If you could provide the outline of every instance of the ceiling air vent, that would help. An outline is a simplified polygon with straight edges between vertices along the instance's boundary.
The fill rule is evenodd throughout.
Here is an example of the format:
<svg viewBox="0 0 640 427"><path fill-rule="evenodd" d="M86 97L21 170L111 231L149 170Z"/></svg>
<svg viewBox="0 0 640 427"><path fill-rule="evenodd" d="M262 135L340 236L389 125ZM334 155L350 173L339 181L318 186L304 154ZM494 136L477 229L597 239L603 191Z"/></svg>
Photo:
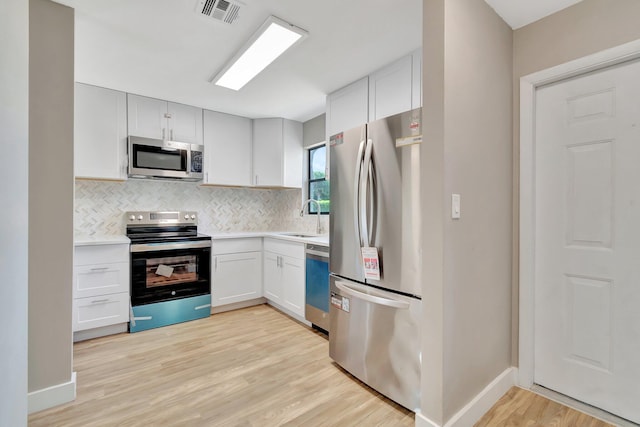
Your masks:
<svg viewBox="0 0 640 427"><path fill-rule="evenodd" d="M244 4L236 1L220 0L198 0L196 8L196 12L204 16L206 16L215 20L231 24L235 22L239 16L239 11Z"/></svg>

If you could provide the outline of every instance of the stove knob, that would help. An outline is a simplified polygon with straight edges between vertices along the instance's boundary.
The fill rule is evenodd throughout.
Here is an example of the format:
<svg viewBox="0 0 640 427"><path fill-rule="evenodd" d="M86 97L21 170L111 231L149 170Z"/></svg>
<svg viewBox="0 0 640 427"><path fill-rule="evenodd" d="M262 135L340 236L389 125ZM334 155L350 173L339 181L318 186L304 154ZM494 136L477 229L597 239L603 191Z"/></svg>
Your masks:
<svg viewBox="0 0 640 427"><path fill-rule="evenodd" d="M195 220L196 219L196 215L194 214L191 215L191 220Z"/></svg>
<svg viewBox="0 0 640 427"><path fill-rule="evenodd" d="M189 220L189 215L187 214L185 214L184 217L185 220Z"/></svg>
<svg viewBox="0 0 640 427"><path fill-rule="evenodd" d="M143 216L142 215L138 215L137 219L140 221L143 220Z"/></svg>
<svg viewBox="0 0 640 427"><path fill-rule="evenodd" d="M135 215L131 215L129 218L130 221L134 221L136 219Z"/></svg>

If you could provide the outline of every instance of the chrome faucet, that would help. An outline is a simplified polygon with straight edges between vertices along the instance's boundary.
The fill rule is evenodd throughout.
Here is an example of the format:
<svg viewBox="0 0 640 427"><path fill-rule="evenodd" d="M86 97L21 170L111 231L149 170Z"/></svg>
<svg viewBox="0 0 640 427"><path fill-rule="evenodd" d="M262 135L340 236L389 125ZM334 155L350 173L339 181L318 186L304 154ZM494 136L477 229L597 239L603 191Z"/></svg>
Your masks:
<svg viewBox="0 0 640 427"><path fill-rule="evenodd" d="M308 199L307 201L303 202L300 212L300 216L303 217L305 208L310 202L314 202L316 204L317 210L317 223L316 234L321 234L321 230L320 219L321 209L320 204L317 200L313 199Z"/></svg>

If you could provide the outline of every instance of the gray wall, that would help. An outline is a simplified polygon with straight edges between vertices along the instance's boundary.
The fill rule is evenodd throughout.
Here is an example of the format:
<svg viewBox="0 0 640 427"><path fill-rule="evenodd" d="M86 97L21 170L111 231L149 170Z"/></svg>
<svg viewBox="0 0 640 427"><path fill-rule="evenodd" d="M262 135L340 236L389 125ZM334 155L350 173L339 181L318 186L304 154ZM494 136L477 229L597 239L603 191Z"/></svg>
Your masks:
<svg viewBox="0 0 640 427"><path fill-rule="evenodd" d="M423 354L437 350L440 375L423 358L423 414L442 425L500 374L511 366L511 259L512 228L511 223L512 161L512 31L485 2L474 0L425 0L424 68L425 134L423 161L425 208L427 227L422 240L428 244L424 261L425 327ZM461 194L461 220L451 220L450 203L452 193ZM435 320L437 330L427 323ZM429 399L435 396L436 408ZM440 342L433 342L433 336L439 337Z"/></svg>
<svg viewBox="0 0 640 427"><path fill-rule="evenodd" d="M320 115L303 123L303 144L305 148L310 146L326 140L325 132L326 130L326 117L325 113Z"/></svg>
<svg viewBox="0 0 640 427"><path fill-rule="evenodd" d="M518 269L519 257L518 253L519 237L519 123L520 117L519 80L523 76L622 44L635 40L640 39L640 0L585 0L580 3L515 31L514 36L514 92L513 140L514 144L513 155L514 172L513 225L513 240L514 258L513 281L514 285L513 300L513 364L517 366L518 326Z"/></svg>
<svg viewBox="0 0 640 427"><path fill-rule="evenodd" d="M46 0L30 0L29 81L29 340L28 362L29 370L28 388L30 392L69 382L72 374L72 327L71 323L73 240L73 115L74 69L73 57L74 41L74 9Z"/></svg>
<svg viewBox="0 0 640 427"><path fill-rule="evenodd" d="M0 287L0 376L0 426L27 426L27 342L28 240L28 38L28 3L21 0L3 0L0 4L0 81L0 125L2 131L0 139L3 154L0 158L0 196L4 205L0 212L0 269L2 276Z"/></svg>

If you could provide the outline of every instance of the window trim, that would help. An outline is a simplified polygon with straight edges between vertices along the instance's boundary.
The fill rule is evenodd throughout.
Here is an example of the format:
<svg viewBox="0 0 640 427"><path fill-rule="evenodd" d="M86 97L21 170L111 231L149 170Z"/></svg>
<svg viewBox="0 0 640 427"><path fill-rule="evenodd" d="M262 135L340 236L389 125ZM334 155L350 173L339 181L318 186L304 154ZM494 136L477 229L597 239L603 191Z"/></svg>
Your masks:
<svg viewBox="0 0 640 427"><path fill-rule="evenodd" d="M307 147L307 183L306 188L307 198L311 198L311 189L312 183L327 181L326 176L326 170L323 178L312 178L312 152L321 148L325 147L325 156L327 147L325 142L324 142L311 146ZM316 204L310 203L307 209L308 215L317 215L315 209L319 209ZM330 215L330 208L328 212L324 212L320 211L321 215Z"/></svg>

